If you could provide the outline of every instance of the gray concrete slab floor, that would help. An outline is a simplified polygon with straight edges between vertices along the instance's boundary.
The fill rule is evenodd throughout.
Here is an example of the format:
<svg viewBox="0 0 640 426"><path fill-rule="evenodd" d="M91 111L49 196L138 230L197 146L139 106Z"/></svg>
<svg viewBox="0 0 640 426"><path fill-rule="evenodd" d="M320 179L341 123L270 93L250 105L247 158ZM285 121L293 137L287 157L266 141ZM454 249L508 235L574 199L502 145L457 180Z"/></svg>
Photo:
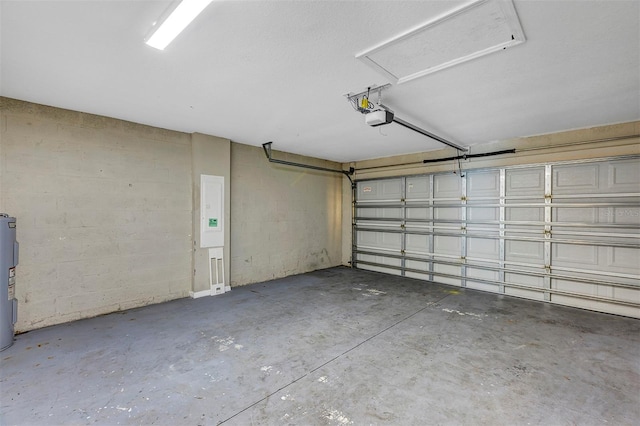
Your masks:
<svg viewBox="0 0 640 426"><path fill-rule="evenodd" d="M0 353L1 421L2 425L132 425L406 425L451 424L523 425L588 424L637 425L640 421L640 320L636 320L381 274L338 267L234 289L226 294L193 300L183 299L19 334L13 346Z"/></svg>

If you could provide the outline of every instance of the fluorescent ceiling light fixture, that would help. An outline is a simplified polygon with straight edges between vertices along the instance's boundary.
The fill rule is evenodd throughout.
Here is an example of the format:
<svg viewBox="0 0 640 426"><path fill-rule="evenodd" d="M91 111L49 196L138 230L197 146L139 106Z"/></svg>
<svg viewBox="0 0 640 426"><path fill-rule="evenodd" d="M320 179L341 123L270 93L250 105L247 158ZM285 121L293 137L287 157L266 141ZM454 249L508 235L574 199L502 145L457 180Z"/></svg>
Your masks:
<svg viewBox="0 0 640 426"><path fill-rule="evenodd" d="M169 44L214 0L182 0L179 4L146 41L146 44L157 49L162 50Z"/></svg>

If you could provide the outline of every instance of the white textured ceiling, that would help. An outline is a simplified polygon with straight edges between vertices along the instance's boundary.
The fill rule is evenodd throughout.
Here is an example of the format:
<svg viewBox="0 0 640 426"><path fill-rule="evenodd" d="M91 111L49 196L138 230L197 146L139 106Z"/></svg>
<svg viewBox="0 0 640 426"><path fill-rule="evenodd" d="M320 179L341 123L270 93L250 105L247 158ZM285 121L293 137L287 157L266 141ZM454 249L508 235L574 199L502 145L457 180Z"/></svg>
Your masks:
<svg viewBox="0 0 640 426"><path fill-rule="evenodd" d="M215 1L163 52L144 45L144 38L171 1L0 1L0 5L1 27L1 56L0 95L33 102L107 116L179 131L211 134L254 146L273 140L275 149L343 162L437 149L443 145L395 124L372 128L365 125L363 116L355 112L342 95L389 82L354 57L358 53L467 2L448 1ZM523 44L399 85L386 91L383 100L401 118L455 142L469 146L504 139L635 120L640 119L640 1L514 1L527 41Z"/></svg>

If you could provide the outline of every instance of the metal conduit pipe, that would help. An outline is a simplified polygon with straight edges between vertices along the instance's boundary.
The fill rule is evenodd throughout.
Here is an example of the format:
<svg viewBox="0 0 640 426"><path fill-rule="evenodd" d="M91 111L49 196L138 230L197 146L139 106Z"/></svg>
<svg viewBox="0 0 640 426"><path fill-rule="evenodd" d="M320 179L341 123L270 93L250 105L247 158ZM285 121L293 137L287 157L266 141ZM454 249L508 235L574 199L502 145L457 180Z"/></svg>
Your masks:
<svg viewBox="0 0 640 426"><path fill-rule="evenodd" d="M355 172L354 168L350 168L349 170L333 169L317 166L312 165L281 160L276 159L272 158L272 151L271 147L273 142L271 141L263 144L262 146L266 156L269 162L278 164L310 169L328 172L338 173L343 174L348 177L353 185L353 181L350 176Z"/></svg>

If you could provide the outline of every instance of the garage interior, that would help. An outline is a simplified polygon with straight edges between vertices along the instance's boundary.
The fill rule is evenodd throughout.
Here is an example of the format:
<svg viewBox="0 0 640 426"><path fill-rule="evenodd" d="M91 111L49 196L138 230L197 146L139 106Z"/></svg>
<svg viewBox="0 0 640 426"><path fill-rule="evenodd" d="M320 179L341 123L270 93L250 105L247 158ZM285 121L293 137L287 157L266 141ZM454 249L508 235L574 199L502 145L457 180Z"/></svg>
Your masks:
<svg viewBox="0 0 640 426"><path fill-rule="evenodd" d="M16 218L15 281L2 286L1 326L17 335L0 353L1 424L329 424L635 424L640 416L640 7L638 1L540 2L523 0L427 1L321 1L207 2L199 15L162 50L146 44L153 32L187 1L64 1L0 1L0 212Z"/></svg>

